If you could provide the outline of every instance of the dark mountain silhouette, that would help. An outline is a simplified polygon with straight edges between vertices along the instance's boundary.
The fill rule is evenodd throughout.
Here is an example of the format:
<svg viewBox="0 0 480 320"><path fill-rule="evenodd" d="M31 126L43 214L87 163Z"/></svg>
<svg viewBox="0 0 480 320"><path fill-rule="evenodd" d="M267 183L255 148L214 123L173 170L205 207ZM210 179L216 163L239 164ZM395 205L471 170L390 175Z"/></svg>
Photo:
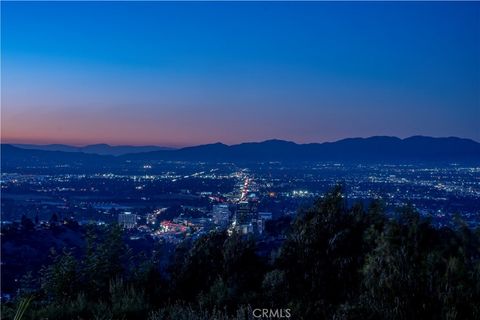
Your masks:
<svg viewBox="0 0 480 320"><path fill-rule="evenodd" d="M121 155L125 154L146 152L162 150L172 150L173 148L164 147L158 146L133 146L125 145L113 146L106 144L96 144L79 147L61 144L36 145L34 144L12 144L13 146L25 149L33 149L51 151L76 152L81 152L94 154L107 155Z"/></svg>
<svg viewBox="0 0 480 320"><path fill-rule="evenodd" d="M69 164L103 166L108 166L129 161L150 161L154 160L230 162L289 161L287 162L313 161L364 162L386 162L390 163L401 162L426 161L451 162L480 162L480 143L472 140L452 137L444 138L438 138L418 136L402 139L394 137L377 136L368 138L350 138L334 142L303 144L279 140L269 140L262 142L252 142L229 146L221 143L210 144L171 150L163 150L123 155L115 157L77 152L69 152L23 149L9 145L2 145L2 169L7 165L25 165L34 163L47 165L60 164L64 163Z"/></svg>
<svg viewBox="0 0 480 320"><path fill-rule="evenodd" d="M236 161L244 162L267 161L340 161L345 162L368 161L382 162L411 161L480 161L480 143L472 140L452 137L446 138L436 138L420 136L416 136L404 139L393 137L376 136L368 138L350 138L334 142L303 144L297 144L293 142L278 140L268 140L263 142L245 143L229 146L219 143L186 148L170 151L159 151L125 155L125 159L161 160Z"/></svg>
<svg viewBox="0 0 480 320"><path fill-rule="evenodd" d="M83 168L87 167L92 168L98 168L108 166L111 162L116 160L115 156L90 154L79 152L49 151L43 150L25 149L6 144L1 144L1 163L2 171L7 170L13 170L19 168L26 168L43 166L52 169L56 167Z"/></svg>

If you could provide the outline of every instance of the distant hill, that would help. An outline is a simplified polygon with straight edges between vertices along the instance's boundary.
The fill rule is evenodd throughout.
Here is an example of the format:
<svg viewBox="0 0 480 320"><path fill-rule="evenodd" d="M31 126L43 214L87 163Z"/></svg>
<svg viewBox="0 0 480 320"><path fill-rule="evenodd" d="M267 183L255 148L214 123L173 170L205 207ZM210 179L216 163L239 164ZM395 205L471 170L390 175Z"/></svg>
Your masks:
<svg viewBox="0 0 480 320"><path fill-rule="evenodd" d="M279 140L245 143L230 146L219 143L176 149L124 154L117 156L92 154L83 152L35 150L2 144L1 149L2 168L21 167L34 165L55 166L62 165L82 167L108 168L131 161L150 161L154 160L228 162L247 163L269 161L296 162L309 161L332 161L348 163L376 162L381 163L419 162L466 162L480 163L480 143L472 140L452 137L444 138L437 138L418 136L402 139L394 137L377 136L368 138L351 138L334 142L303 144ZM104 150L102 146L91 146L90 150Z"/></svg>
<svg viewBox="0 0 480 320"><path fill-rule="evenodd" d="M350 162L367 161L382 162L415 161L480 161L480 143L472 140L452 137L444 138L438 138L419 136L402 139L394 137L377 136L368 138L353 138L341 140L335 142L302 144L280 140L269 140L262 142L244 143L230 146L220 143L191 147L168 151L161 151L124 155L123 158L133 160L137 159L148 160L177 160L249 162L262 161L329 161Z"/></svg>
<svg viewBox="0 0 480 320"><path fill-rule="evenodd" d="M80 152L93 154L106 155L114 155L116 156L126 154L147 152L163 150L172 150L173 148L164 147L156 146L131 146L127 145L113 146L106 144L96 144L79 147L61 144L49 144L45 145L25 144L12 144L13 146L24 149L32 149L50 151L76 152Z"/></svg>
<svg viewBox="0 0 480 320"><path fill-rule="evenodd" d="M20 168L25 169L25 168L42 166L50 169L66 167L67 168L103 168L110 165L116 158L112 156L104 155L90 154L79 152L50 151L19 148L8 144L1 144L1 165L2 171Z"/></svg>

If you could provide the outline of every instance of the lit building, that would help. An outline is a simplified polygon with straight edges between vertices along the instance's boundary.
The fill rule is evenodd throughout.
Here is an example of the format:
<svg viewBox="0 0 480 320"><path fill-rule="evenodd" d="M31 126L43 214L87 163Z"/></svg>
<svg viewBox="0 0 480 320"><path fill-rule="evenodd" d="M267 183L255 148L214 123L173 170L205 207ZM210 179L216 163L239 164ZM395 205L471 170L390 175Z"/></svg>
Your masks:
<svg viewBox="0 0 480 320"><path fill-rule="evenodd" d="M226 226L228 223L230 215L230 211L228 205L224 204L220 204L216 205L213 205L212 215L213 217L214 223L221 226Z"/></svg>
<svg viewBox="0 0 480 320"><path fill-rule="evenodd" d="M259 212L257 218L256 223L257 221L257 231L260 235L261 234L264 232L265 228L265 222L269 220L272 220L272 213L270 212Z"/></svg>
<svg viewBox="0 0 480 320"><path fill-rule="evenodd" d="M259 212L258 214L258 218L263 220L265 220L263 221L272 220L272 213L270 212Z"/></svg>
<svg viewBox="0 0 480 320"><path fill-rule="evenodd" d="M239 226L238 231L242 234L246 234L253 233L254 231L253 225L251 223L249 224L244 224Z"/></svg>
<svg viewBox="0 0 480 320"><path fill-rule="evenodd" d="M246 201L242 201L238 203L236 212L235 217L237 224L239 225L248 223L251 220L250 209L249 203Z"/></svg>
<svg viewBox="0 0 480 320"><path fill-rule="evenodd" d="M119 214L118 217L118 224L124 228L129 229L133 228L136 226L137 222L137 215L130 212L124 212L123 214Z"/></svg>
<svg viewBox="0 0 480 320"><path fill-rule="evenodd" d="M237 229L240 233L244 234L257 232L260 226L263 232L263 227L262 221L259 222L257 218L258 213L257 212L258 202L255 200L248 201L242 201L238 203L235 218Z"/></svg>

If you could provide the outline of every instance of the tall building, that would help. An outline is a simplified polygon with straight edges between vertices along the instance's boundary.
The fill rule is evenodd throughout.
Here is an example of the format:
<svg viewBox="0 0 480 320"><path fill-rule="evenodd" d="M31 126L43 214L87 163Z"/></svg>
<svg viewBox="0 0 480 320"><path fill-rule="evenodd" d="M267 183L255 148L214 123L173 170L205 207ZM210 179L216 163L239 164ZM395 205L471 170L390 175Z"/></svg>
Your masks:
<svg viewBox="0 0 480 320"><path fill-rule="evenodd" d="M258 219L257 214L258 216L258 201L255 199L251 199L248 201L242 201L238 203L235 216L235 221L238 231L244 234L257 232Z"/></svg>
<svg viewBox="0 0 480 320"><path fill-rule="evenodd" d="M259 212L257 216L257 229L256 231L260 234L262 234L264 232L265 228L265 222L269 220L272 220L272 216L273 216L271 212Z"/></svg>
<svg viewBox="0 0 480 320"><path fill-rule="evenodd" d="M130 212L125 212L123 213L118 215L118 224L124 228L129 229L133 228L136 226L137 222L137 215Z"/></svg>
<svg viewBox="0 0 480 320"><path fill-rule="evenodd" d="M213 205L212 213L213 219L215 224L220 226L225 227L228 223L230 216L230 212L229 208L227 204L220 204L216 205Z"/></svg>
<svg viewBox="0 0 480 320"><path fill-rule="evenodd" d="M238 203L235 218L238 226L239 225L246 224L250 222L251 220L250 207L249 203L246 201L242 201Z"/></svg>

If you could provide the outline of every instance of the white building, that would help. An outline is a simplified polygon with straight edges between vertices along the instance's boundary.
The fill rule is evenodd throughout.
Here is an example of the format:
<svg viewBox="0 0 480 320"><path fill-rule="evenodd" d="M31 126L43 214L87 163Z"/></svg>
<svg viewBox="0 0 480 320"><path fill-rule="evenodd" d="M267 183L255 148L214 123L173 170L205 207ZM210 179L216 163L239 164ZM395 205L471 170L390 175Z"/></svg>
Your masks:
<svg viewBox="0 0 480 320"><path fill-rule="evenodd" d="M137 222L137 215L130 212L125 212L123 213L118 215L118 224L124 228L129 229L133 228L136 226Z"/></svg>
<svg viewBox="0 0 480 320"><path fill-rule="evenodd" d="M270 212L259 212L258 214L258 218L263 220L265 220L263 221L272 220L272 213Z"/></svg>
<svg viewBox="0 0 480 320"><path fill-rule="evenodd" d="M219 204L217 205L213 205L212 215L213 217L214 223L221 226L225 226L228 224L230 216L230 212L229 208L227 204Z"/></svg>

